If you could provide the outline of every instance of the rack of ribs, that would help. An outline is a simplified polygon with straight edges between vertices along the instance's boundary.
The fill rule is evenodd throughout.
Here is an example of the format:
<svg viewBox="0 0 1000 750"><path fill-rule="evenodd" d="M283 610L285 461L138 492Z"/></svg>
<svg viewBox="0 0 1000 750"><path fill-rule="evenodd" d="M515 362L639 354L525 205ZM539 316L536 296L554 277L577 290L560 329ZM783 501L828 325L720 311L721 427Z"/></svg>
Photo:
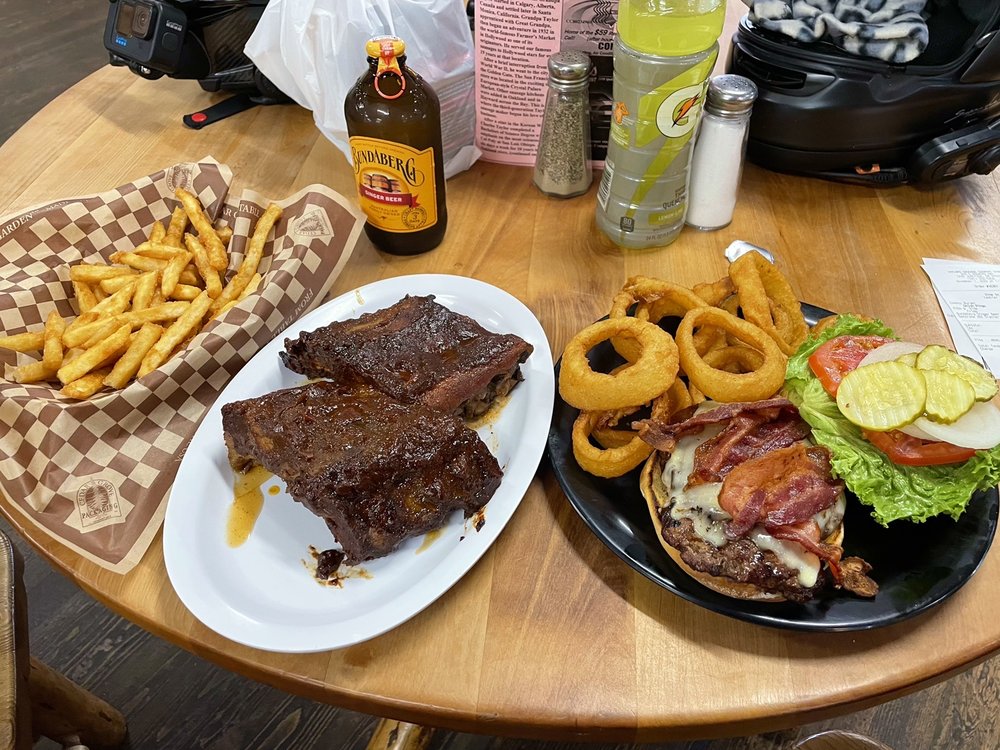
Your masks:
<svg viewBox="0 0 1000 750"><path fill-rule="evenodd" d="M484 507L501 483L502 471L486 445L455 415L432 409L420 403L404 403L364 383L320 381L225 405L222 410L223 429L231 463L235 471L245 471L257 463L284 480L290 496L323 519L345 552L345 562L352 564L388 554L405 539L443 526L452 512L461 508L467 517Z"/></svg>
<svg viewBox="0 0 1000 750"><path fill-rule="evenodd" d="M522 379L520 367L534 348L518 336L489 332L474 320L440 305L430 295L425 297L407 296L390 307L349 320L335 322L311 332L304 332L295 339L286 339L282 359L289 369L312 378L328 378L340 382L365 383L402 402L418 402L437 410L473 418L485 412L496 399L505 395Z"/></svg>

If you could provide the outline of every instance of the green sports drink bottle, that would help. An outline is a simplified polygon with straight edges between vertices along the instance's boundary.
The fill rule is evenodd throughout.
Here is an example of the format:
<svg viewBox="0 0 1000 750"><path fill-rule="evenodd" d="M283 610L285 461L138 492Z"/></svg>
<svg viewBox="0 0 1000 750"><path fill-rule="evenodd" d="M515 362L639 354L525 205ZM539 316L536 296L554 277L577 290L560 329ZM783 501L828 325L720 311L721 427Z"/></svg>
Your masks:
<svg viewBox="0 0 1000 750"><path fill-rule="evenodd" d="M604 173L597 194L596 223L618 246L635 249L667 245L677 237L684 225L689 163L709 77L719 54L717 41L725 15L725 0L622 0L619 7L618 32L614 45L614 74L612 122Z"/></svg>
<svg viewBox="0 0 1000 750"><path fill-rule="evenodd" d="M726 12L726 0L620 0L617 23L618 34L629 47L639 52L660 56L683 56L705 51L716 42L723 28Z"/></svg>

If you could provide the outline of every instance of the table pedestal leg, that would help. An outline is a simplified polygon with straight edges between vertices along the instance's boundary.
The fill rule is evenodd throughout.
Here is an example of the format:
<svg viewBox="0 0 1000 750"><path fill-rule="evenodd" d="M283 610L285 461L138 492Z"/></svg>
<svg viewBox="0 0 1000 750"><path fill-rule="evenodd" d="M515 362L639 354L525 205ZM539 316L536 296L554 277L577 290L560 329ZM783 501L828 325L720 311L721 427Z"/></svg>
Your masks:
<svg viewBox="0 0 1000 750"><path fill-rule="evenodd" d="M414 724L387 719L382 719L376 727L368 744L367 750L426 750L435 729Z"/></svg>
<svg viewBox="0 0 1000 750"><path fill-rule="evenodd" d="M31 657L29 683L32 725L35 731L51 739L64 744L84 744L92 750L113 749L119 747L124 740L126 732L126 723L122 714L105 702L62 675Z"/></svg>

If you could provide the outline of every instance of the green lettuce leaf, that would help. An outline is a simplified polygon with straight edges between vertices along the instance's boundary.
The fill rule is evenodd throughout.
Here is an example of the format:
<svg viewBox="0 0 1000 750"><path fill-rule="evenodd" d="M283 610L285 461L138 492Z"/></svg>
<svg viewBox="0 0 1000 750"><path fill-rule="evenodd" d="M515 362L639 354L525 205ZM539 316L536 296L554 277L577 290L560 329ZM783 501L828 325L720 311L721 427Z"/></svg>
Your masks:
<svg viewBox="0 0 1000 750"><path fill-rule="evenodd" d="M862 436L860 429L846 419L808 366L808 357L822 344L839 335L878 335L893 337L892 331L878 321L863 321L853 316L843 314L834 325L807 340L789 360L786 375L785 393L797 406L804 420L811 426L814 440L829 449L832 455L832 470L863 503L871 507L873 519L884 525L900 519L921 522L938 515L948 514L957 520L975 492L996 485L1000 480L1000 445L988 451L980 451L971 459L961 464L918 467L896 465Z"/></svg>

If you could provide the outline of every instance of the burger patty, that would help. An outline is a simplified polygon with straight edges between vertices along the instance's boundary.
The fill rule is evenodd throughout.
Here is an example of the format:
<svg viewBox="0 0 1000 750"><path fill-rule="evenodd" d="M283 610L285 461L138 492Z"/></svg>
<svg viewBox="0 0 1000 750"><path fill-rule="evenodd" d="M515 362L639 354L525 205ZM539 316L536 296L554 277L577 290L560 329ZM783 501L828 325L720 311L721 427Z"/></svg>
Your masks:
<svg viewBox="0 0 1000 750"><path fill-rule="evenodd" d="M674 519L668 508L660 509L659 514L662 526L662 535L667 544L679 551L683 561L693 569L710 575L728 578L738 582L752 584L765 591L779 594L789 601L808 602L824 585L822 574L813 587L803 587L798 580L798 571L782 563L773 552L762 550L747 537L731 541L718 548L698 535L690 518Z"/></svg>

